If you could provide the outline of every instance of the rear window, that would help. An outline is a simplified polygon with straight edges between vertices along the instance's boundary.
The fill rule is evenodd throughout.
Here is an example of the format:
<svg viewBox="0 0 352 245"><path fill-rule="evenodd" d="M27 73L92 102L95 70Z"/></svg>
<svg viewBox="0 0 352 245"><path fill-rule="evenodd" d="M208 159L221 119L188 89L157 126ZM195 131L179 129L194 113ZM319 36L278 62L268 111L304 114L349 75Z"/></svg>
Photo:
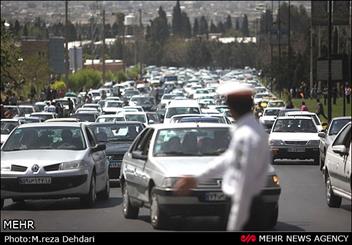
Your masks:
<svg viewBox="0 0 352 245"><path fill-rule="evenodd" d="M186 114L201 114L199 108L195 107L172 107L167 109L166 118L170 118L175 115Z"/></svg>

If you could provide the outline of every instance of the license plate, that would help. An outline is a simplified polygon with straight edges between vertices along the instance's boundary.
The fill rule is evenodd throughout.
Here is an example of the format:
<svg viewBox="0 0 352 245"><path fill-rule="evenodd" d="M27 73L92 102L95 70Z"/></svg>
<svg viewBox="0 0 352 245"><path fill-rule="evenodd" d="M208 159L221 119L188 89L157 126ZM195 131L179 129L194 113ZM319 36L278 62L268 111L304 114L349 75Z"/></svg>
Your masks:
<svg viewBox="0 0 352 245"><path fill-rule="evenodd" d="M305 149L303 148L290 148L289 147L288 152L305 152Z"/></svg>
<svg viewBox="0 0 352 245"><path fill-rule="evenodd" d="M51 184L51 177L32 177L30 178L20 178L19 181L20 184L29 184L27 185L36 184Z"/></svg>
<svg viewBox="0 0 352 245"><path fill-rule="evenodd" d="M110 161L109 166L111 168L119 168L121 165L121 161Z"/></svg>
<svg viewBox="0 0 352 245"><path fill-rule="evenodd" d="M220 192L209 192L211 193L206 193L205 196L205 201L225 201L226 199L226 197L224 193Z"/></svg>

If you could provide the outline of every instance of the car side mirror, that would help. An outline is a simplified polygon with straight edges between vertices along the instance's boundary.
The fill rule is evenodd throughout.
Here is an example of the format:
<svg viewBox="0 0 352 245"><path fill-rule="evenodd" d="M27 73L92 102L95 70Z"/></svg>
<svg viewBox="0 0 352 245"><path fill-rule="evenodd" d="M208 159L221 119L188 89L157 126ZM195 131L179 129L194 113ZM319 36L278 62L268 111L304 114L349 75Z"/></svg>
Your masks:
<svg viewBox="0 0 352 245"><path fill-rule="evenodd" d="M106 149L106 145L104 144L99 144L101 143L97 144L96 146L92 147L92 152L95 152L102 151Z"/></svg>
<svg viewBox="0 0 352 245"><path fill-rule="evenodd" d="M341 145L334 145L336 146L332 146L332 148L333 152L337 153L341 155L348 155L348 151L346 147L347 146Z"/></svg>
<svg viewBox="0 0 352 245"><path fill-rule="evenodd" d="M137 159L143 160L147 160L147 156L142 154L142 152L138 151L133 151L132 154L132 158Z"/></svg>
<svg viewBox="0 0 352 245"><path fill-rule="evenodd" d="M319 137L324 138L326 137L326 133L324 132L319 132L318 135Z"/></svg>
<svg viewBox="0 0 352 245"><path fill-rule="evenodd" d="M155 123L154 120L149 120L149 122L148 120L149 124L154 124Z"/></svg>

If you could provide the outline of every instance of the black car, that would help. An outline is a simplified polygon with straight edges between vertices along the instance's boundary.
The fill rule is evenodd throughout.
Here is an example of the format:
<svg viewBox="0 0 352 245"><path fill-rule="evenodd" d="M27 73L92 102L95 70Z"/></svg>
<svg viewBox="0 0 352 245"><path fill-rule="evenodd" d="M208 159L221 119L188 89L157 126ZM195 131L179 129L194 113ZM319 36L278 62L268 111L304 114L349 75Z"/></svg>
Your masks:
<svg viewBox="0 0 352 245"><path fill-rule="evenodd" d="M145 128L144 124L139 122L110 122L106 123L93 123L88 126L93 132L98 142L106 144L106 152L107 158L109 162L109 176L110 180L115 179L119 179L121 163L124 155L128 150L130 146L139 133Z"/></svg>

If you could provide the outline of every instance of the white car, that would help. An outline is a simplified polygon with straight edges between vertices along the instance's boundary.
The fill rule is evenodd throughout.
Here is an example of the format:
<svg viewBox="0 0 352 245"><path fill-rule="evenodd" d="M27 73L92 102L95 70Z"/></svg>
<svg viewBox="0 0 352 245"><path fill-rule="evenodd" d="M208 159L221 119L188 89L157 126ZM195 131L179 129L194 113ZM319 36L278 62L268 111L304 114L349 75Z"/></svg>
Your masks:
<svg viewBox="0 0 352 245"><path fill-rule="evenodd" d="M164 123L169 123L172 116L182 114L201 114L201 110L199 105L197 101L195 100L176 100L178 101L173 101L167 106L164 119Z"/></svg>
<svg viewBox="0 0 352 245"><path fill-rule="evenodd" d="M12 131L14 129L21 124L21 120L17 119L1 119L1 145L5 142Z"/></svg>
<svg viewBox="0 0 352 245"><path fill-rule="evenodd" d="M269 144L271 148L273 156L273 162L277 159L313 159L315 164L319 164L319 147L320 139L318 135L318 130L312 118L308 117L299 116L297 117L281 117L277 118L271 130L269 138Z"/></svg>
<svg viewBox="0 0 352 245"><path fill-rule="evenodd" d="M270 96L270 93L266 93L268 92L264 93L256 93L253 100L254 100L254 104L257 104L261 101L266 97Z"/></svg>
<svg viewBox="0 0 352 245"><path fill-rule="evenodd" d="M319 131L319 132L324 130L324 126L327 126L326 122L325 124L322 123L316 113L304 111L293 111L285 113L286 116L304 116L311 117L316 125Z"/></svg>
<svg viewBox="0 0 352 245"><path fill-rule="evenodd" d="M340 130L332 144L328 148L326 153L325 164L323 170L325 180L326 188L326 197L327 203L329 207L340 207L342 199L343 198L351 201L351 156L352 152L351 147L351 121L345 127Z"/></svg>
<svg viewBox="0 0 352 245"><path fill-rule="evenodd" d="M122 107L124 103L123 101L111 100L106 100L102 109L103 113L106 114L115 114L121 111Z"/></svg>
<svg viewBox="0 0 352 245"><path fill-rule="evenodd" d="M268 107L272 107L284 109L286 106L284 101L282 100L269 100L267 106Z"/></svg>
<svg viewBox="0 0 352 245"><path fill-rule="evenodd" d="M19 105L18 107L20 111L22 116L27 117L29 117L31 113L34 113L35 111L35 110L34 106L30 105Z"/></svg>
<svg viewBox="0 0 352 245"><path fill-rule="evenodd" d="M173 94L164 94L161 98L160 104L162 107L167 105L174 99L175 95Z"/></svg>
<svg viewBox="0 0 352 245"><path fill-rule="evenodd" d="M100 122L98 123L105 122L112 122L121 121L125 121L125 118L121 115L103 115L99 116L96 120L96 122Z"/></svg>
<svg viewBox="0 0 352 245"><path fill-rule="evenodd" d="M1 209L4 204L4 199L12 198L15 201L23 201L26 199L40 199L64 197L80 197L82 205L92 207L95 203L97 194L103 199L108 199L110 191L108 171L108 162L106 157L104 144L97 144L91 131L82 123L53 122L51 123L41 123L23 124L13 130L8 139L1 147Z"/></svg>
<svg viewBox="0 0 352 245"><path fill-rule="evenodd" d="M259 119L260 123L265 127L267 132L271 132L270 131L281 109L280 107L276 108L277 107L272 107L270 108L265 108L263 114Z"/></svg>
<svg viewBox="0 0 352 245"><path fill-rule="evenodd" d="M82 104L82 108L94 108L98 111L100 112L98 113L102 113L102 109L100 105L98 104L91 103L87 103L83 105Z"/></svg>
<svg viewBox="0 0 352 245"><path fill-rule="evenodd" d="M123 113L124 116L126 121L135 121L143 123L146 125L148 124L148 120L145 112L127 112Z"/></svg>

